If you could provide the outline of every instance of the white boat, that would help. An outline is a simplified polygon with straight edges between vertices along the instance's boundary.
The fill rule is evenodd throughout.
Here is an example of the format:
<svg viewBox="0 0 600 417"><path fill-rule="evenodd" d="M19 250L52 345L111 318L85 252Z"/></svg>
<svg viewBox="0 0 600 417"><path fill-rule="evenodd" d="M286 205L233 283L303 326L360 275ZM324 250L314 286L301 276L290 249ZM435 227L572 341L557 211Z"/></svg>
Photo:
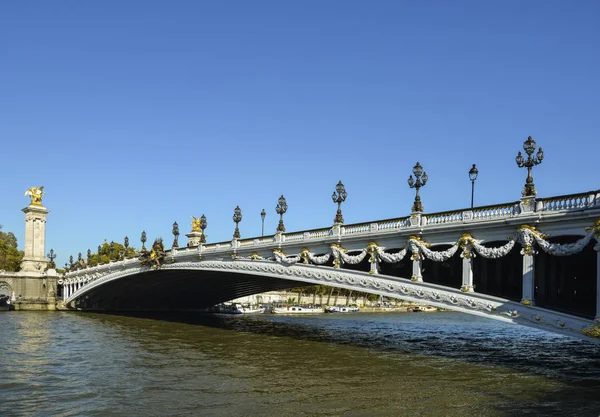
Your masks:
<svg viewBox="0 0 600 417"><path fill-rule="evenodd" d="M351 313L358 312L360 311L359 307L355 306L328 306L324 309L326 313Z"/></svg>
<svg viewBox="0 0 600 417"><path fill-rule="evenodd" d="M305 314L323 313L323 309L320 307L292 305L293 306L275 307L272 308L272 313L281 314Z"/></svg>
<svg viewBox="0 0 600 417"><path fill-rule="evenodd" d="M261 305L255 306L243 305L242 308L242 313L245 314L261 314L265 312L265 308Z"/></svg>
<svg viewBox="0 0 600 417"><path fill-rule="evenodd" d="M418 312L436 312L437 310L437 308L432 306L409 306L407 309L407 311Z"/></svg>
<svg viewBox="0 0 600 417"><path fill-rule="evenodd" d="M247 304L233 303L229 304L225 304L219 305L217 309L217 313L224 314L231 314L235 315L242 314L260 314L265 312L265 308L261 305L255 306L251 306Z"/></svg>

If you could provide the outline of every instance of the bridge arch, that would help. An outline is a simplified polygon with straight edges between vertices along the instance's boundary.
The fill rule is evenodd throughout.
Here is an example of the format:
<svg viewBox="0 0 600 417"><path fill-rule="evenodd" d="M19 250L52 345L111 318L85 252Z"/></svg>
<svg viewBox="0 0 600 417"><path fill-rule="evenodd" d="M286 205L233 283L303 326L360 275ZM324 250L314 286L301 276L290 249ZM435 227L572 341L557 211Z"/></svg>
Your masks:
<svg viewBox="0 0 600 417"><path fill-rule="evenodd" d="M211 260L209 261L165 264L158 270L146 267L138 267L114 271L102 276L88 277L88 282L68 297L66 303L80 309L127 310L145 309L144 299L153 303L162 298L162 307L172 310L185 310L206 307L241 296L304 285L328 285L400 299L429 304L466 313L572 335L576 337L584 337L581 332L591 321L533 306L524 306L513 301L482 294L470 293L425 282L415 282L405 278L370 274L366 272L302 264L284 265L271 261L231 260ZM154 304L151 310L158 310Z"/></svg>

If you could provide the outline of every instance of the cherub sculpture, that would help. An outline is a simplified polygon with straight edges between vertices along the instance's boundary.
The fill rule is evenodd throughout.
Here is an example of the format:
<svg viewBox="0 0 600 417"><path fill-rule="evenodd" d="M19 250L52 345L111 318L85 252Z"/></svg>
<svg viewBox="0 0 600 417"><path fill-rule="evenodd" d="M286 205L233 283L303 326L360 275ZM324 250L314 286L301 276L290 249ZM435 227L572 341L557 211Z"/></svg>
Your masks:
<svg viewBox="0 0 600 417"><path fill-rule="evenodd" d="M39 205L41 205L42 201L42 197L45 193L43 189L44 189L44 185L40 187L32 187L25 192L25 196L30 196L31 199L30 204Z"/></svg>

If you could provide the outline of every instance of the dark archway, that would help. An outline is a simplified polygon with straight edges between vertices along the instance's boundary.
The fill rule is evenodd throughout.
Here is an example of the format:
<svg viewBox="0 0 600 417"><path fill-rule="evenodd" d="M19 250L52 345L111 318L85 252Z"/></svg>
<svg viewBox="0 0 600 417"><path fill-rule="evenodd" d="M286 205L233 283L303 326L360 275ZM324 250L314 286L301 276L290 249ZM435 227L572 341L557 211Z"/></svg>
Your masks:
<svg viewBox="0 0 600 417"><path fill-rule="evenodd" d="M520 246L517 243L513 248L506 256L495 259L490 259L477 255L473 260L473 281L476 292L509 299L515 301L521 301L522 297L522 291L523 261L520 252ZM482 244L486 247L493 248L505 245L507 241L493 241Z"/></svg>
<svg viewBox="0 0 600 417"><path fill-rule="evenodd" d="M568 256L556 256L548 254L539 249L535 259L535 302L538 306L552 309L587 318L592 318L596 315L597 273L597 254L594 248L596 242L592 239L581 252ZM564 244L573 243L579 240L582 236L558 236L560 237L546 239L550 242Z"/></svg>
<svg viewBox="0 0 600 417"><path fill-rule="evenodd" d="M410 279L412 276L413 266L413 262L411 258L412 253L408 251L404 258L400 262L394 263L388 263L381 261L379 264L379 271L381 274ZM398 248L394 248L392 249L388 249L385 251L392 254L396 254L402 249Z"/></svg>
<svg viewBox="0 0 600 417"><path fill-rule="evenodd" d="M432 283L457 289L462 286L462 259L460 256L460 248L452 257L445 261L441 262L436 262L427 258L422 263L422 273L424 282ZM444 251L452 247L452 245L440 245L430 248L435 251Z"/></svg>

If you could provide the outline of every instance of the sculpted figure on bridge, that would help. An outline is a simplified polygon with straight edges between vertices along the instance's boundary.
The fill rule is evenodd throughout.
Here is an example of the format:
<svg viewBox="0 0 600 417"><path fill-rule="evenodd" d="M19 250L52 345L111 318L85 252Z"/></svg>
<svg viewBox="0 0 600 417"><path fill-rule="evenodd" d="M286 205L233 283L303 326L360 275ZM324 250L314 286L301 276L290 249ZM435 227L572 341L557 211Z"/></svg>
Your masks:
<svg viewBox="0 0 600 417"><path fill-rule="evenodd" d="M193 219L191 223L193 233L194 232L201 232L200 226L201 218L197 218L193 216L190 217Z"/></svg>
<svg viewBox="0 0 600 417"><path fill-rule="evenodd" d="M146 266L151 266L155 269L159 269L164 262L165 254L164 246L161 238L156 238L153 244L150 252L142 251L139 258L141 265Z"/></svg>
<svg viewBox="0 0 600 417"><path fill-rule="evenodd" d="M30 196L31 199L30 204L37 205L41 205L42 203L42 197L45 193L43 189L44 189L44 185L39 187L32 187L25 192L25 196Z"/></svg>

